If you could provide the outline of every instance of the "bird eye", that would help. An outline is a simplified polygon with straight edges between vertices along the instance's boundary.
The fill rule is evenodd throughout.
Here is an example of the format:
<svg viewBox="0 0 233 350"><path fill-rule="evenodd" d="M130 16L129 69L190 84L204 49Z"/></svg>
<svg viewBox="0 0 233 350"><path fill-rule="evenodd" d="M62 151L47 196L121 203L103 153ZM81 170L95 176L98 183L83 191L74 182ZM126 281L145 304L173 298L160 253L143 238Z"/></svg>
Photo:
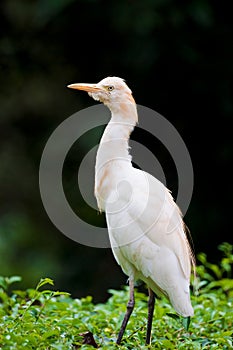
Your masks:
<svg viewBox="0 0 233 350"><path fill-rule="evenodd" d="M114 86L109 86L108 85L107 90L110 91L114 90Z"/></svg>

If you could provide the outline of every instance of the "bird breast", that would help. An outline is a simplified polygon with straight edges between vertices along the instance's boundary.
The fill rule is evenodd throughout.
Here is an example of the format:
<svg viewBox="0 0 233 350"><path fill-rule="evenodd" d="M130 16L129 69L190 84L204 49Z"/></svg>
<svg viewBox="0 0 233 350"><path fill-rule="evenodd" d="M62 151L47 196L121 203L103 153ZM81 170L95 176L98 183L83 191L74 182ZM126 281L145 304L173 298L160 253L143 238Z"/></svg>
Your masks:
<svg viewBox="0 0 233 350"><path fill-rule="evenodd" d="M113 160L110 162L108 162L98 170L96 166L95 185L95 194L97 201L98 207L100 211L105 211L107 202L109 206L115 207L114 210L119 210L119 204L122 197L124 195L124 200L129 201L131 196L132 190L130 185L127 180L129 171L128 169L132 167L130 161L126 162L125 160Z"/></svg>

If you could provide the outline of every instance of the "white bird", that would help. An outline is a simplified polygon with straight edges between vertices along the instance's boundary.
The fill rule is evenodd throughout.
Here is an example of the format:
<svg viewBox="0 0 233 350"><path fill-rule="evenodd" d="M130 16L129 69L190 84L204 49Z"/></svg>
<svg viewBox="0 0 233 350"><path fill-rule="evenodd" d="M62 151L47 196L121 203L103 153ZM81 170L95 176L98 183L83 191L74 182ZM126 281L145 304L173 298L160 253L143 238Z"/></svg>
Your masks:
<svg viewBox="0 0 233 350"><path fill-rule="evenodd" d="M116 77L108 77L95 84L73 84L67 86L70 88L86 91L93 98L105 104L111 110L111 118L102 136L96 157L95 178L95 194L100 211L105 211L110 241L115 258L125 274L129 276L130 297L127 306L127 310L117 340L117 345L121 342L126 326L134 307L134 281L139 280L144 281L148 287L149 293L146 344L150 344L152 323L155 299L155 294L167 296L177 313L184 317L193 316L193 309L191 304L189 291L191 268L194 258L186 236L181 214L169 191L159 180L147 173L133 167L128 143L130 135L138 121L137 108L131 91L122 78Z"/></svg>

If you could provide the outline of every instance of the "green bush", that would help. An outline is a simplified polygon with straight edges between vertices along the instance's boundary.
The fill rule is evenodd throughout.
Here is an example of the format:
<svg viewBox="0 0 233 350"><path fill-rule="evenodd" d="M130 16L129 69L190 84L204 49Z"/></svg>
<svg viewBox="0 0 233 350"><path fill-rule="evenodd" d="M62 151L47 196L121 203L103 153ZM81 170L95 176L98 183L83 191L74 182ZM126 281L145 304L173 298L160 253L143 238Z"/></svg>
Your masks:
<svg viewBox="0 0 233 350"><path fill-rule="evenodd" d="M205 254L198 254L198 260L202 263L197 268L196 286L198 290L192 297L192 303L196 312L188 330L183 325L183 319L176 315L166 299L158 300L156 304L154 316L152 338L152 345L147 347L144 345L145 339L147 311L147 296L143 293L136 291L136 304L135 309L131 317L126 331L121 346L114 345L124 314L128 297L128 287L121 291L109 290L111 296L105 304L93 304L91 295L81 299L72 299L68 293L53 291L53 282L50 278L41 279L35 289L19 290L12 290L12 284L21 281L20 277L16 276L10 277L0 277L0 349L45 349L55 349L59 350L76 349L90 349L97 344L100 349L226 349L232 349L232 326L233 280L231 279L233 259L232 246L224 242L219 248L224 253L221 262L217 265L208 262ZM45 290L46 285L51 287Z"/></svg>

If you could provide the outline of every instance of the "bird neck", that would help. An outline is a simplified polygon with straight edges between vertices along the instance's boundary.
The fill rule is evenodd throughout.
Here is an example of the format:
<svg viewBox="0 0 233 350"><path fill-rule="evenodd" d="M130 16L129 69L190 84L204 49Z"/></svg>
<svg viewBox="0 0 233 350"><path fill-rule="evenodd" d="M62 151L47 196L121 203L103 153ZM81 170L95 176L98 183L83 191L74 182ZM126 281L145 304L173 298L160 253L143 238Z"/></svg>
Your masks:
<svg viewBox="0 0 233 350"><path fill-rule="evenodd" d="M98 198L106 198L109 192L119 180L124 177L128 170L132 165L131 161L132 157L129 153L129 141L130 135L136 124L138 119L136 105L135 103L121 103L111 108L109 107L112 113L112 117L105 130L101 139L96 158L95 177L95 194L97 198L99 209L104 210L103 206L99 203Z"/></svg>
<svg viewBox="0 0 233 350"><path fill-rule="evenodd" d="M136 105L133 99L133 102L119 103L109 107L112 113L111 119L106 128L102 136L99 147L97 155L97 168L104 166L104 164L114 160L127 160L131 161L131 157L129 153L129 144L128 144L131 132L132 132L138 120Z"/></svg>

